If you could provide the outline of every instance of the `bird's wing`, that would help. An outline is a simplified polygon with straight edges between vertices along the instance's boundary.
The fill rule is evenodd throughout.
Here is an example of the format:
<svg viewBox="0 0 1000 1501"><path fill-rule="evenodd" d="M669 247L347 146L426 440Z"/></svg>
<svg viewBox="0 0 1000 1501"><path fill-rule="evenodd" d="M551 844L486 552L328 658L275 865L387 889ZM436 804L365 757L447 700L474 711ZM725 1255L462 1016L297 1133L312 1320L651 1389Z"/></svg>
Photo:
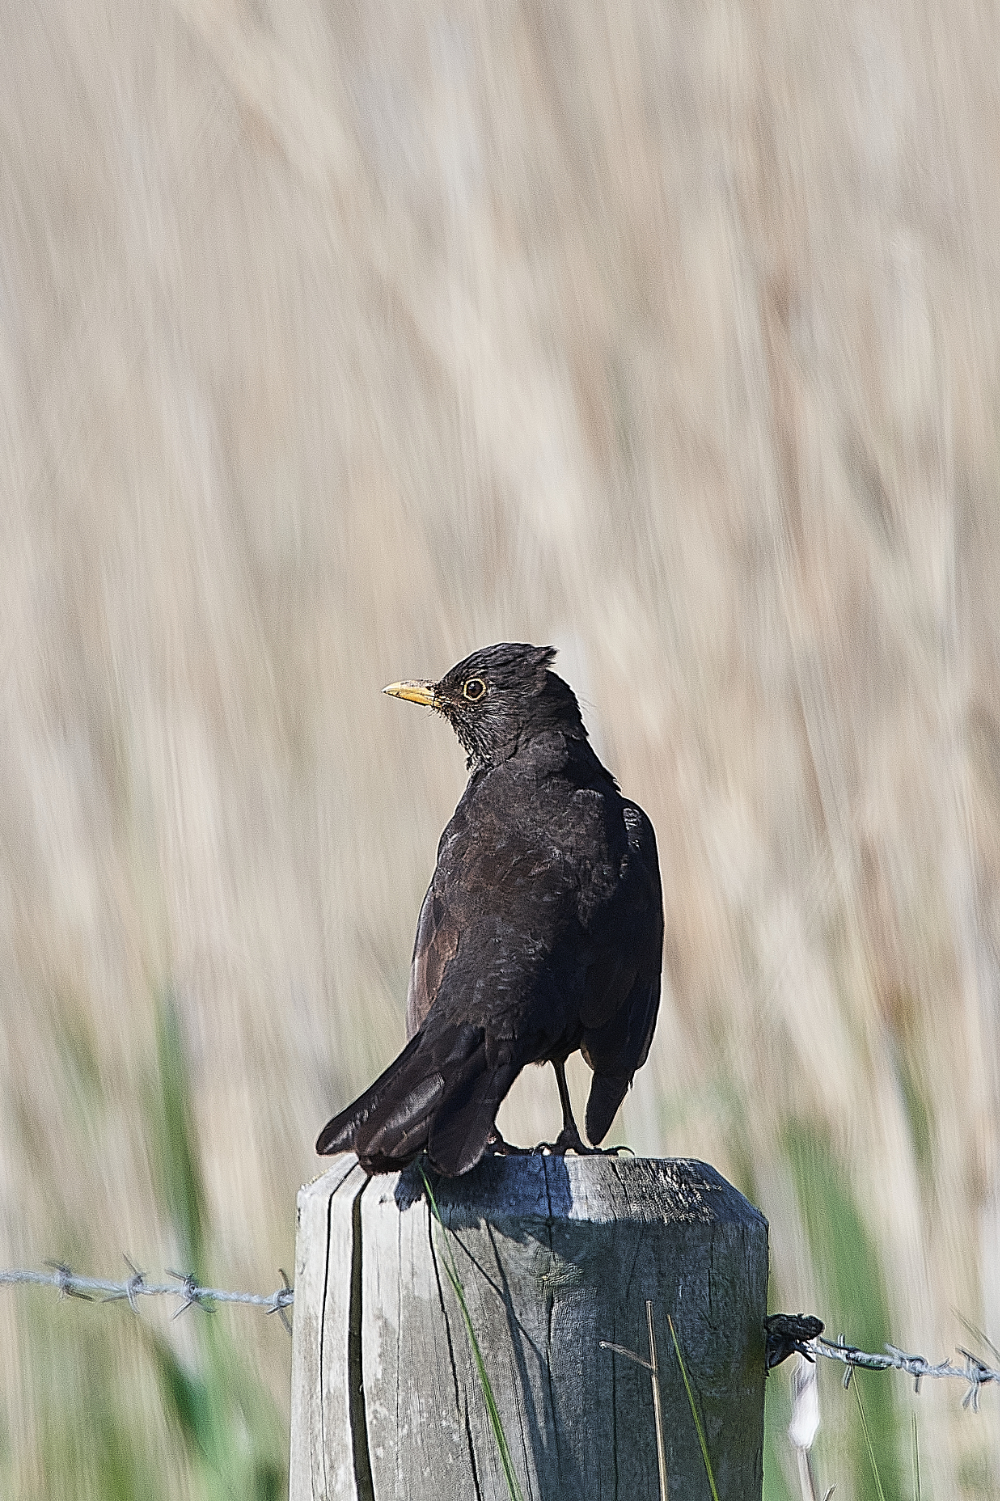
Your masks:
<svg viewBox="0 0 1000 1501"><path fill-rule="evenodd" d="M663 931L662 896L654 830L645 814L635 804L625 803L623 816L628 835L628 853L614 894L598 915L590 935L593 958L588 970L585 1003L580 1015L586 1027L581 1049L594 1071L586 1119L588 1136L595 1145L604 1138L636 1070L645 1062L651 1043L660 999Z"/></svg>
<svg viewBox="0 0 1000 1501"><path fill-rule="evenodd" d="M406 1017L406 1033L408 1041L420 1029L437 994L445 968L458 950L459 930L447 902L436 892L433 879L425 895L419 915L408 985Z"/></svg>

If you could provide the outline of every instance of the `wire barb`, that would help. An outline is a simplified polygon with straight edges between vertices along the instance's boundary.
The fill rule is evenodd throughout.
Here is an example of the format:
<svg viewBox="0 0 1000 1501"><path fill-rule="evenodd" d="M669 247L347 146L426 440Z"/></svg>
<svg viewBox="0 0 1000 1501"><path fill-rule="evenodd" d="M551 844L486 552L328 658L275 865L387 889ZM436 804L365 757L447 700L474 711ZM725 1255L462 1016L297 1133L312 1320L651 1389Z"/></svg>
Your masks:
<svg viewBox="0 0 1000 1501"><path fill-rule="evenodd" d="M294 1292L284 1269L279 1268L279 1273L282 1278L283 1286L272 1295L272 1306L266 1309L267 1316L277 1313L282 1324L291 1336L292 1331L291 1324L284 1309L294 1301Z"/></svg>

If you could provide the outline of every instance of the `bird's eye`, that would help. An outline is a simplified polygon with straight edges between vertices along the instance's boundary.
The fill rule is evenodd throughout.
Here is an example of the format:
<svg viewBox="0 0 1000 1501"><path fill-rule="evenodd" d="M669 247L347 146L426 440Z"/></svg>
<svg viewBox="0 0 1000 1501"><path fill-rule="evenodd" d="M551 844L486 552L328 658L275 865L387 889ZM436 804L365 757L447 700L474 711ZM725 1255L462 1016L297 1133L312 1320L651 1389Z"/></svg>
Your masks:
<svg viewBox="0 0 1000 1501"><path fill-rule="evenodd" d="M485 682L481 678L475 677L466 681L462 690L465 699L474 703L480 701L485 695L487 690Z"/></svg>

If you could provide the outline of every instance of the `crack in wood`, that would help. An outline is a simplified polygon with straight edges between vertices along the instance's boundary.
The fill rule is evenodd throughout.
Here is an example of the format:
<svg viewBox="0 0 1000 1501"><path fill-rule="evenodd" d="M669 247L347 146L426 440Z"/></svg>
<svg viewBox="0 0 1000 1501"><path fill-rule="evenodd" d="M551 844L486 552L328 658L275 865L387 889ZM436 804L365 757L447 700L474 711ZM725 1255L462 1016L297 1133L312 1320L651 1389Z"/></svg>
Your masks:
<svg viewBox="0 0 1000 1501"><path fill-rule="evenodd" d="M324 1400L325 1384L324 1348L325 1342L330 1262L329 1250L334 1197L332 1192L327 1200L326 1227L326 1240L327 1254L325 1263L322 1296L320 1305L318 1367L320 1379L319 1422L324 1496L329 1495L329 1482L326 1468L327 1450L325 1427L325 1404ZM310 1471L310 1489L312 1489L312 1471Z"/></svg>
<svg viewBox="0 0 1000 1501"><path fill-rule="evenodd" d="M438 1258L434 1238L434 1220L428 1203L427 1208L427 1223L430 1254L444 1323L449 1362L455 1395L456 1409L464 1409L464 1423L475 1494L469 1501L483 1501L480 1485L469 1412L468 1393L462 1398L451 1333L451 1325L445 1302ZM442 1234L449 1233L441 1226Z"/></svg>
<svg viewBox="0 0 1000 1501"><path fill-rule="evenodd" d="M352 1205L352 1244L348 1352L349 1384L349 1408L355 1484L358 1501L376 1501L368 1439L367 1417L363 1378L362 1335L363 1307L361 1203L370 1179L357 1192Z"/></svg>

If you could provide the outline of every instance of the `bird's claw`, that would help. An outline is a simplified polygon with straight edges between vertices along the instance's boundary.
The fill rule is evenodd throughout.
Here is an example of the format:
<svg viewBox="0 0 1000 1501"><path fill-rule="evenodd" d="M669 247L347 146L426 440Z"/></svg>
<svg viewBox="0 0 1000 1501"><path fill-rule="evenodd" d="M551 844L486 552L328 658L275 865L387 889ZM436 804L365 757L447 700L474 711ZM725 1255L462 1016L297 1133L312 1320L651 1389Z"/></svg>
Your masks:
<svg viewBox="0 0 1000 1501"><path fill-rule="evenodd" d="M506 1141L498 1131L493 1131L487 1143L487 1151L495 1155L506 1157L511 1156L530 1156L533 1152L532 1148L521 1147Z"/></svg>
<svg viewBox="0 0 1000 1501"><path fill-rule="evenodd" d="M602 1148L587 1145L582 1139L579 1132L564 1128L560 1133L555 1142L540 1142L533 1150L533 1154L545 1154L564 1157L568 1151L581 1156L616 1155L622 1151L629 1152L631 1148L623 1147Z"/></svg>

